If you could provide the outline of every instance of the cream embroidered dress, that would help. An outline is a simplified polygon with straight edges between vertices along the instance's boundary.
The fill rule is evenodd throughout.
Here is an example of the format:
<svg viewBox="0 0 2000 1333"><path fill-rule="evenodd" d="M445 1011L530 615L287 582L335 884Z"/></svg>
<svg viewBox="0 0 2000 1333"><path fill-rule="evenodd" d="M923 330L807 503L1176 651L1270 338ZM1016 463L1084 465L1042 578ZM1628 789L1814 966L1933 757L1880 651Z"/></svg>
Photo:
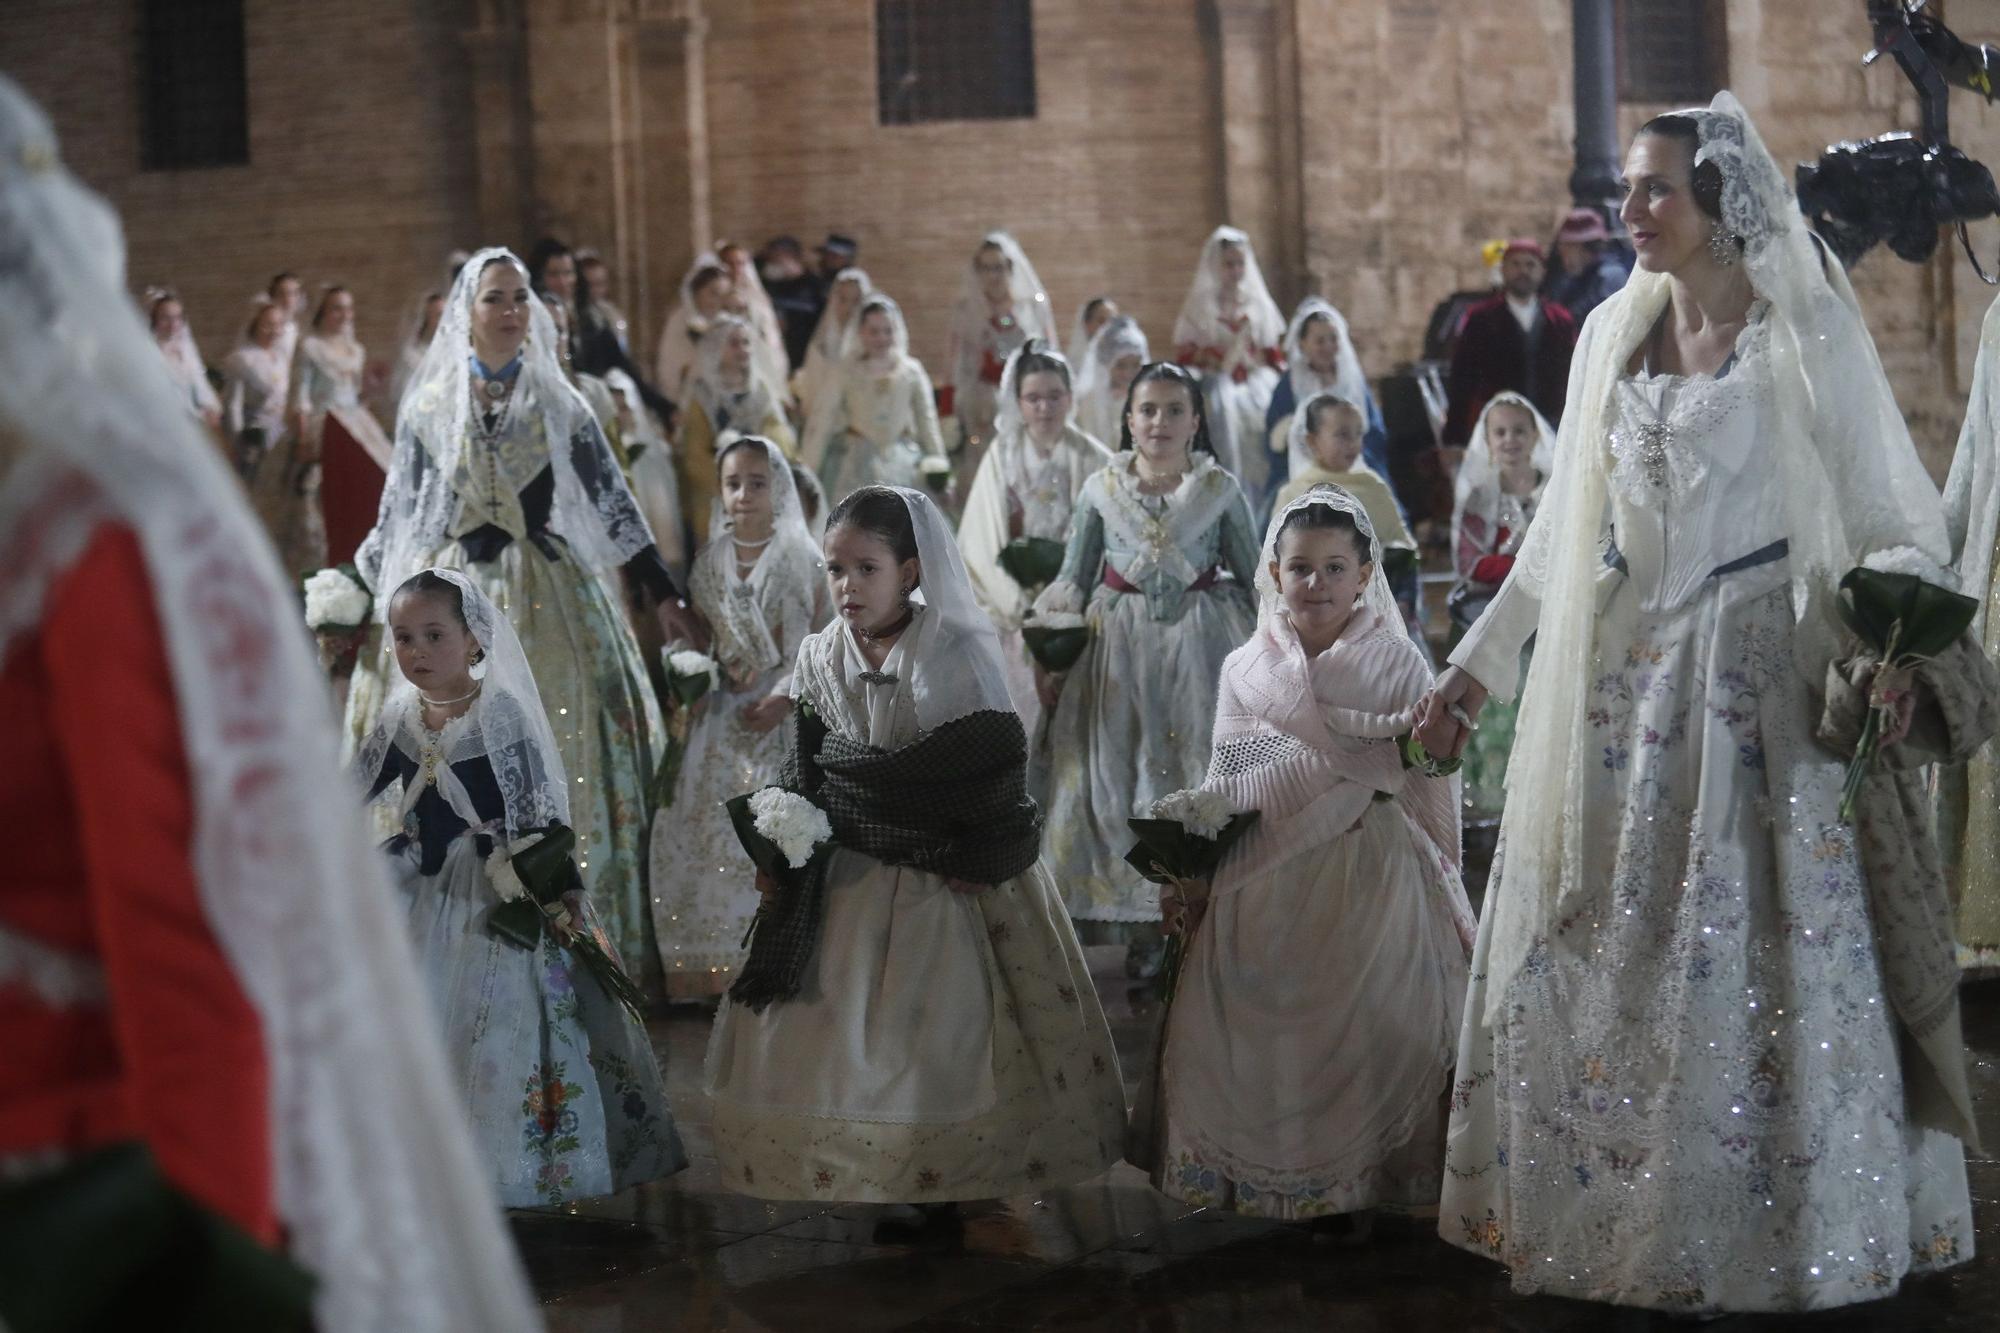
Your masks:
<svg viewBox="0 0 2000 1333"><path fill-rule="evenodd" d="M689 581L690 597L715 632L710 651L723 669L723 681L697 702L674 792L654 820L651 842L654 927L664 960L666 993L671 998L718 996L734 981L743 941L759 903L754 866L745 855L723 803L777 781L788 728L782 723L760 734L743 724L743 709L773 694L789 694L798 647L828 616L823 561L803 522L788 465L775 445L768 445L775 519L772 536L746 571L739 563L734 535L726 527L697 554Z"/></svg>
<svg viewBox="0 0 2000 1333"><path fill-rule="evenodd" d="M935 1202L1007 1196L1090 1178L1118 1160L1126 1110L1118 1066L1090 976L1048 869L1039 861L1024 874L976 894L955 893L940 876L840 848L828 872L825 913L800 996L756 1012L727 999L717 1019L707 1062L715 1150L723 1181L749 1195L778 1199L821 1198L873 1202ZM837 621L805 641L799 656L794 689L831 729L884 749L905 746L920 734L914 688L921 672L966 669L954 643L924 633L934 609L922 608L877 673L870 670L846 624Z"/></svg>
<svg viewBox="0 0 2000 1333"><path fill-rule="evenodd" d="M923 487L921 465L926 458L946 459L932 383L922 364L908 353L908 335L899 308L879 291L868 297L843 337L844 352L834 380L821 395L817 412L807 423L800 444L800 458L816 471L829 502L836 503L850 491L869 484ZM895 331L894 347L882 358L866 356L860 333L861 317L878 308L888 313Z"/></svg>
<svg viewBox="0 0 2000 1333"><path fill-rule="evenodd" d="M1123 861L1134 840L1126 820L1147 815L1155 798L1197 785L1208 768L1216 682L1221 663L1253 630L1251 588L1258 548L1243 491L1213 457L1202 451L1171 495L1142 495L1133 452L1125 451L1085 483L1075 511L1063 571L1037 601L1037 611L1083 611L1092 630L1091 642L1072 670L1035 746L1032 788L1047 811L1044 855L1073 917L1082 922L1133 923L1159 921L1158 893Z"/></svg>
<svg viewBox="0 0 2000 1333"><path fill-rule="evenodd" d="M1786 512L1773 451L1773 321L1760 303L1728 364L1714 377L1636 373L1616 382L1607 454L1610 520L1594 621L1596 674L1587 681L1579 904L1537 936L1486 1025L1497 898L1533 889L1509 880L1508 843L1520 837L1511 801L1481 928L1459 1052L1440 1225L1446 1240L1507 1262L1517 1290L1687 1311L1819 1308L1883 1296L1904 1276L1968 1259L1974 1237L1963 1155L1956 1138L1909 1124L1894 1020L1853 832L1836 817L1846 763L1813 741L1819 705L1795 661ZM1541 602L1516 575L1451 657L1500 697L1509 697ZM1855 321L1832 335L1866 338Z"/></svg>

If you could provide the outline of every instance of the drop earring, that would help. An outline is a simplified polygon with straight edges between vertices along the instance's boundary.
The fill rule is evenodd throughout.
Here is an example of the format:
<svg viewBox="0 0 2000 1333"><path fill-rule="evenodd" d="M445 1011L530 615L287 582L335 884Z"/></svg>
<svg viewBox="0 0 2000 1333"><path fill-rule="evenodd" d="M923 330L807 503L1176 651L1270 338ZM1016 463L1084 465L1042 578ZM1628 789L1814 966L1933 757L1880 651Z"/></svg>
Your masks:
<svg viewBox="0 0 2000 1333"><path fill-rule="evenodd" d="M471 660L467 674L476 682L483 681L487 674L488 666L485 653L482 649Z"/></svg>
<svg viewBox="0 0 2000 1333"><path fill-rule="evenodd" d="M1708 247L1713 258L1718 264L1726 267L1734 264L1740 255L1737 239L1719 221L1711 224Z"/></svg>

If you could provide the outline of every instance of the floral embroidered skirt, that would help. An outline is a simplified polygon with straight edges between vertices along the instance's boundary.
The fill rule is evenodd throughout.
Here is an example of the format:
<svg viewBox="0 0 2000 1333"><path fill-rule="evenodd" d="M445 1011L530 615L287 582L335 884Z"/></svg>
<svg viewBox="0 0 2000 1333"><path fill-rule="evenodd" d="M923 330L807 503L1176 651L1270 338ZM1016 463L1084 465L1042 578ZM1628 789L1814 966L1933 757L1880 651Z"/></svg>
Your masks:
<svg viewBox="0 0 2000 1333"><path fill-rule="evenodd" d="M1439 1225L1446 1240L1510 1265L1515 1290L1687 1312L1807 1310L1889 1295L1903 1276L1969 1260L1974 1232L1959 1140L1906 1125L1897 1033L1879 966L1865 883L1850 831L1836 816L1845 763L1814 743L1814 700L1797 670L1783 565L1712 580L1683 609L1644 614L1627 584L1598 621L1598 676L1589 683L1584 902L1535 948L1507 991L1498 1027L1487 1027L1486 922L1482 924L1461 1036ZM1504 822L1492 893L1534 892L1508 881Z"/></svg>
<svg viewBox="0 0 2000 1333"><path fill-rule="evenodd" d="M514 626L529 662L565 767L579 869L618 956L648 996L662 992L662 961L653 933L647 845L653 810L653 782L665 732L637 642L611 587L565 549L553 561L532 543L514 542L491 563L471 563L456 542L439 551L432 563L461 571L486 593ZM392 652L378 630L358 657L347 700L347 738L350 749L366 736L381 711L385 683L396 673Z"/></svg>
<svg viewBox="0 0 2000 1333"><path fill-rule="evenodd" d="M1091 1178L1119 1160L1126 1121L1123 1087L1111 1038L1081 952L1048 873L1039 864L1024 875L975 895L955 893L937 876L842 850L829 869L825 919L800 997L756 1012L726 1000L719 1012L707 1058L713 1141L723 1182L745 1194L772 1199L820 1198L867 1202L937 1202L1008 1196Z"/></svg>
<svg viewBox="0 0 2000 1333"><path fill-rule="evenodd" d="M1251 613L1239 591L1227 586L1187 594L1178 621L1155 621L1145 596L1099 589L1088 612L1094 635L1072 671L1031 757L1031 785L1045 812L1044 857L1075 919L1094 922L1158 922L1158 892L1123 860L1134 841L1127 819L1147 816L1154 799L1200 784L1209 766L1217 683L1223 661L1254 629Z"/></svg>
<svg viewBox="0 0 2000 1333"><path fill-rule="evenodd" d="M1192 939L1169 1014L1163 1060L1164 1147L1160 1189L1191 1204L1292 1221L1385 1205L1427 1214L1435 1210L1442 1174L1445 1109L1465 988L1472 917L1455 877L1395 802L1377 802L1353 831L1303 850L1213 902Z"/></svg>
<svg viewBox="0 0 2000 1333"><path fill-rule="evenodd" d="M446 1053L469 1107L476 1150L489 1167L503 1206L534 1206L611 1193L679 1171L687 1163L666 1101L663 1080L642 1025L546 935L532 951L504 941L486 929L486 918L498 903L471 835L454 842L438 875L426 876L416 867L414 850L392 858L392 874L406 901L417 960L437 1007Z"/></svg>

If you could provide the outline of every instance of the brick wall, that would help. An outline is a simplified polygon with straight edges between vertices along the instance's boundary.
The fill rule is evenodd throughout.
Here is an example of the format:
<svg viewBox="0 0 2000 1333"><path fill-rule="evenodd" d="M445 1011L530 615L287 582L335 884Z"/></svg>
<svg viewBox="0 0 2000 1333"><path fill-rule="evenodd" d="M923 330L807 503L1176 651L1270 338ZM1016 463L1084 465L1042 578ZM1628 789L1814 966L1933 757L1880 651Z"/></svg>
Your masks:
<svg viewBox="0 0 2000 1333"><path fill-rule="evenodd" d="M1015 233L1047 286L1065 339L1080 301L1106 290L1140 318L1158 348L1167 341L1203 239L1219 221L1217 130L1208 112L1210 71L1195 4L1185 0L1137 0L1110 6L1079 0L1040 0L1034 5L1037 119L882 127L877 124L872 4L864 0L735 0L709 7L707 75L713 222L718 233L757 241L787 231L811 245L828 230L846 231L861 240L860 264L906 309L915 354L940 377L950 305L981 233L999 227Z"/></svg>
<svg viewBox="0 0 2000 1333"><path fill-rule="evenodd" d="M433 0L342 0L342 4L271 2L248 5L247 38L251 160L248 166L177 172L139 171L137 5L128 0L11 0L0 6L0 65L50 112L71 168L110 199L124 218L133 288L166 281L180 290L203 352L215 364L233 347L248 316L248 301L277 270L296 269L311 287L337 280L356 290L359 333L376 360L389 356L399 323L419 292L439 279L445 253L468 242L473 188L462 59L456 49L462 6Z"/></svg>

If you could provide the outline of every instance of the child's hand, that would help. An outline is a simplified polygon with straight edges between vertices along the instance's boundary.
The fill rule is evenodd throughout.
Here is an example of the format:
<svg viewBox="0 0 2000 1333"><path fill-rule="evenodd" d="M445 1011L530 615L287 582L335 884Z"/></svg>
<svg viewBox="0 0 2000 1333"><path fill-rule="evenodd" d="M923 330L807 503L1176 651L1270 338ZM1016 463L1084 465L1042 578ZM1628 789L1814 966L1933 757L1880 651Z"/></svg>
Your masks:
<svg viewBox="0 0 2000 1333"><path fill-rule="evenodd" d="M773 693L744 706L739 715L745 728L759 735L767 733L782 722L791 709L792 701L788 695Z"/></svg>
<svg viewBox="0 0 2000 1333"><path fill-rule="evenodd" d="M773 877L766 871L759 869L755 878L755 886L762 901L767 901L778 892L779 886Z"/></svg>
<svg viewBox="0 0 2000 1333"><path fill-rule="evenodd" d="M1050 673L1037 661L1033 667L1034 681L1037 696L1046 712L1053 713L1058 704L1066 677L1066 673Z"/></svg>

